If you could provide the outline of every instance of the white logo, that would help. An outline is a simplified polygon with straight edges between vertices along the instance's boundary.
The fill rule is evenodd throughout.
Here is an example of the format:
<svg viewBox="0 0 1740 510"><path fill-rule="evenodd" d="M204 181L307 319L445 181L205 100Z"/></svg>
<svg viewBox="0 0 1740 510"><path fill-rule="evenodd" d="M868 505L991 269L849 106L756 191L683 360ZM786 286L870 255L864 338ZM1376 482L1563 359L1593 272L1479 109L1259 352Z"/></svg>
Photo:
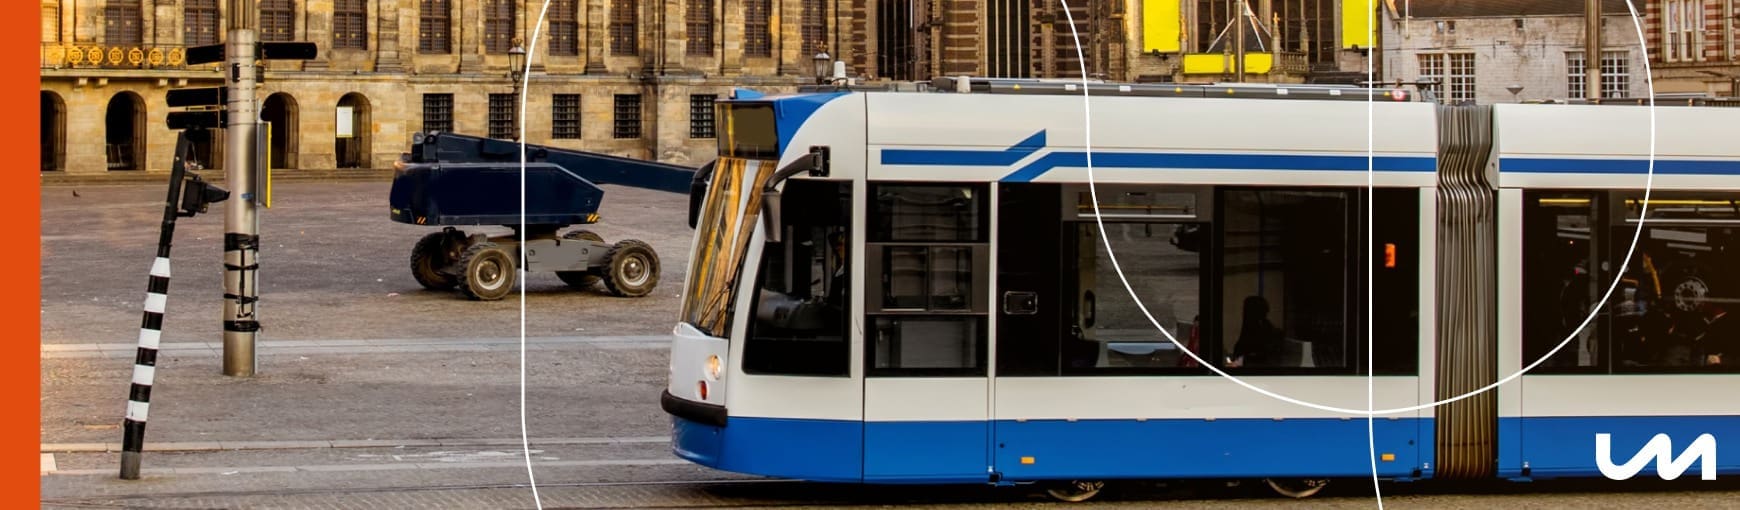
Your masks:
<svg viewBox="0 0 1740 510"><path fill-rule="evenodd" d="M1667 434L1657 434L1630 460L1617 466L1613 464L1611 455L1610 434L1596 434L1595 459L1600 472L1609 479L1618 480L1630 479L1654 458L1658 476L1664 480L1674 480L1691 467L1692 462L1701 460L1701 479L1706 480L1716 480L1717 442L1711 434L1703 434L1697 437L1676 459L1673 455L1672 440Z"/></svg>

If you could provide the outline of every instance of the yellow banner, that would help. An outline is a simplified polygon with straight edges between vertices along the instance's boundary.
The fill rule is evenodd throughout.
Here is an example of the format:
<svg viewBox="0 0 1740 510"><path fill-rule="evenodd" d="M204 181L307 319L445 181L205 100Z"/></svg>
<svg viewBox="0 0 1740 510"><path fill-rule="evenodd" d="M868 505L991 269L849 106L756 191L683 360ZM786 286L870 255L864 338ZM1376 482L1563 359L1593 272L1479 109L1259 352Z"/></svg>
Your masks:
<svg viewBox="0 0 1740 510"><path fill-rule="evenodd" d="M1231 57L1223 54L1186 54L1183 61L1185 74L1230 74L1236 72ZM1265 53L1246 53L1244 58L1246 74L1267 74L1272 70L1274 59L1273 54Z"/></svg>
<svg viewBox="0 0 1740 510"><path fill-rule="evenodd" d="M1176 52L1180 51L1181 46L1182 22L1180 0L1143 0L1143 51Z"/></svg>
<svg viewBox="0 0 1740 510"><path fill-rule="evenodd" d="M1375 0L1342 0L1342 41L1340 46L1344 49L1361 48L1372 49L1374 37L1372 19L1375 14Z"/></svg>

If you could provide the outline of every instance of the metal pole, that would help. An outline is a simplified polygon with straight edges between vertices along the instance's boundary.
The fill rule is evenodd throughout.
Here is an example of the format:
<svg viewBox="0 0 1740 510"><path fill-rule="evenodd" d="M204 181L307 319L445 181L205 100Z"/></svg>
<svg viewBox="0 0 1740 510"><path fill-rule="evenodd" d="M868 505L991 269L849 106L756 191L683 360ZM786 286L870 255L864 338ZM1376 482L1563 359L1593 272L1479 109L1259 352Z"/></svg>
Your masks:
<svg viewBox="0 0 1740 510"><path fill-rule="evenodd" d="M241 197L227 201L224 238L225 300L223 311L223 373L229 376L252 377L256 368L255 344L259 325L256 318L258 252L259 240L253 181L258 160L258 113L256 97L256 71L258 8L254 0L231 0L229 4L229 30L226 49L228 90L225 170L231 187Z"/></svg>
<svg viewBox="0 0 1740 510"><path fill-rule="evenodd" d="M121 459L120 478L127 480L139 479L143 441L157 356L170 279L170 252L184 178L186 156L189 150L187 136L184 132L178 135L171 171L164 213L160 228L160 237L156 255L150 270L133 375L123 425L124 433Z"/></svg>
<svg viewBox="0 0 1740 510"><path fill-rule="evenodd" d="M1237 9L1234 14L1235 46L1234 56L1235 62L1235 82L1241 83L1245 81L1245 43L1244 32L1246 19L1245 15L1246 5L1244 0L1240 0L1237 4Z"/></svg>
<svg viewBox="0 0 1740 510"><path fill-rule="evenodd" d="M1602 23L1601 0L1585 0L1586 6L1585 82L1586 98L1590 100L1602 100L1601 75L1602 50L1603 45L1602 36Z"/></svg>

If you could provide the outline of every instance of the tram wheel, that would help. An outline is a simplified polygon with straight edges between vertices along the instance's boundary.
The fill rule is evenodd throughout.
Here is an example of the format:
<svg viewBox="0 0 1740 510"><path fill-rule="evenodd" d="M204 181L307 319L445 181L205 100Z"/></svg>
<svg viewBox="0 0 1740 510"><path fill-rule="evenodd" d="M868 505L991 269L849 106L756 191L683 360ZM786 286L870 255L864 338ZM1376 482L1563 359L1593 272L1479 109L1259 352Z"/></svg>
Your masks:
<svg viewBox="0 0 1740 510"><path fill-rule="evenodd" d="M1093 498L1105 487L1105 481L1084 481L1076 480L1065 483L1058 484L1047 489L1047 494L1056 500L1067 502L1081 502Z"/></svg>
<svg viewBox="0 0 1740 510"><path fill-rule="evenodd" d="M1305 498L1314 495L1320 491L1330 482L1326 479L1265 479L1266 484L1272 489L1281 495L1293 498Z"/></svg>

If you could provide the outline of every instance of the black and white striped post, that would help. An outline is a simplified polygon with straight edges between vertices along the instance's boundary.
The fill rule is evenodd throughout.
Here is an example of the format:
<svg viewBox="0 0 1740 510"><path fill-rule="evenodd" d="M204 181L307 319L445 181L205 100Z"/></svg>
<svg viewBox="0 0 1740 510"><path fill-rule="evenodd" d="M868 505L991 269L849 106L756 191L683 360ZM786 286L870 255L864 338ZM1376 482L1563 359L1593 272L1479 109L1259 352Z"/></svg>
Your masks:
<svg viewBox="0 0 1740 510"><path fill-rule="evenodd" d="M156 365L157 352L160 340L170 278L170 253L176 219L179 214L185 171L185 157L188 152L188 140L185 131L177 139L157 252L151 267L134 369L123 426L124 430L120 478L134 481L139 478L143 441Z"/></svg>

